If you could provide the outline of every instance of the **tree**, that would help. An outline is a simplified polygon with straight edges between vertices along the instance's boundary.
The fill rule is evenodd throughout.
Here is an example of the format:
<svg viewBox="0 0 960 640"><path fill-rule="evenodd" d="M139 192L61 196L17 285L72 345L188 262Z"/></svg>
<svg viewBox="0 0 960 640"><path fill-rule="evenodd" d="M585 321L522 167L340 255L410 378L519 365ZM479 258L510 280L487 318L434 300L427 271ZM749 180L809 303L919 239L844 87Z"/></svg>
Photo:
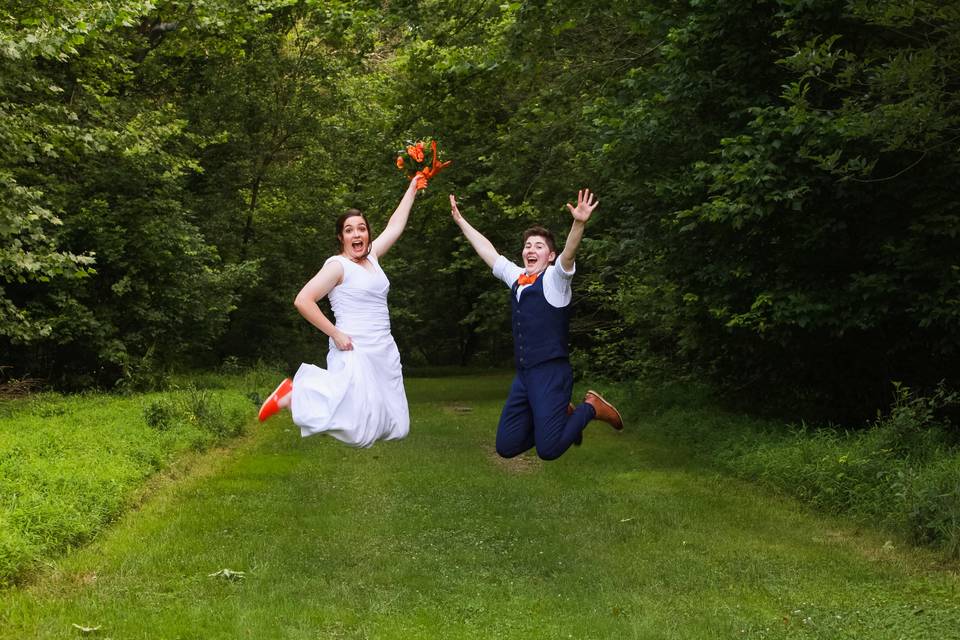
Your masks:
<svg viewBox="0 0 960 640"><path fill-rule="evenodd" d="M639 91L627 91L618 104L633 111L630 118L605 110L606 140L616 140L611 156L649 178L636 193L652 214L641 223L643 252L634 265L639 276L630 283L639 294L625 298L677 330L676 352L712 374L715 381L745 398L816 402L824 414L835 417L867 416L883 403L892 379L923 387L958 372L956 296L956 205L949 186L957 177L957 9L933 4L823 2L696 5L685 20L667 32L667 46L655 65L634 72ZM665 143L683 151L656 167L625 150L623 143L644 150ZM665 308L642 293L643 289L673 298Z"/></svg>
<svg viewBox="0 0 960 640"><path fill-rule="evenodd" d="M221 269L215 250L201 237L182 205L184 177L199 167L191 156L194 144L177 107L143 82L144 61L160 43L148 26L154 7L150 2L120 2L37 4L16 8L7 21L7 52L17 51L19 74L30 82L4 83L4 102L17 117L5 121L9 138L22 141L17 154L6 156L2 169L34 202L34 229L44 218L44 209L63 222L55 236L50 235L47 263L59 260L59 271L70 274L69 262L84 267L95 256L97 269L73 270L74 274L90 276L80 280L48 277L58 272L50 266L36 278L24 278L6 289L10 301L37 329L6 333L5 360L18 370L76 386L96 382L112 384L148 355L159 363L175 361L209 343L220 330L233 302L229 282L243 275L238 269ZM20 230L15 241L35 252L42 244Z"/></svg>

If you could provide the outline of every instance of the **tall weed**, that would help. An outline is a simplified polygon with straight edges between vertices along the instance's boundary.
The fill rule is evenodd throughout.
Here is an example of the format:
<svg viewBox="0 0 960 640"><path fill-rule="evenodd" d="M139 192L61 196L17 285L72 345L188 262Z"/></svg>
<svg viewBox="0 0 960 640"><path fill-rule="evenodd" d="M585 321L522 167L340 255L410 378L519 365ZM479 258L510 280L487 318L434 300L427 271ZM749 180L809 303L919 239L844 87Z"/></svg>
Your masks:
<svg viewBox="0 0 960 640"><path fill-rule="evenodd" d="M907 387L899 383L894 383L894 403L889 415L879 417L874 427L885 439L884 444L895 452L898 457L920 460L926 460L937 456L940 449L954 444L946 411L960 403L960 394L954 391L948 390L942 382L932 394L927 396L915 394Z"/></svg>
<svg viewBox="0 0 960 640"><path fill-rule="evenodd" d="M157 359L154 348L152 345L142 357L127 356L121 367L121 376L116 382L116 389L122 393L130 393L166 390L169 384L169 372Z"/></svg>
<svg viewBox="0 0 960 640"><path fill-rule="evenodd" d="M195 425L215 443L242 433L245 421L253 412L240 410L226 411L217 396L208 390L191 387L181 393L181 405L188 421Z"/></svg>
<svg viewBox="0 0 960 640"><path fill-rule="evenodd" d="M904 524L914 542L921 544L933 544L941 546L954 558L960 558L960 455L949 458L943 458L912 473L901 474L894 483L900 503L903 507Z"/></svg>

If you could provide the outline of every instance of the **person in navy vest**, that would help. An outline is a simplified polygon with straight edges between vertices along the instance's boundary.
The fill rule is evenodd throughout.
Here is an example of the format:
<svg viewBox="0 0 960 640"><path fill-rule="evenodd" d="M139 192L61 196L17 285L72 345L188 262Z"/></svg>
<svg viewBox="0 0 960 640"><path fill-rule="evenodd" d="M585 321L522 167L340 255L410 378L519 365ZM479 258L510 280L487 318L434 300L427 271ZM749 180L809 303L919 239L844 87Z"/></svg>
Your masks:
<svg viewBox="0 0 960 640"><path fill-rule="evenodd" d="M583 403L575 407L570 402L574 377L568 355L568 341L572 278L575 272L575 256L583 236L586 223L599 203L589 190L579 190L576 208L567 202L573 221L558 261L553 234L545 227L534 226L523 233L522 268L501 255L489 240L468 223L459 211L455 196L450 195L452 217L479 256L510 289L516 373L500 418L496 439L497 454L508 459L535 447L539 457L549 461L559 457L572 445L581 443L583 430L592 419L605 421L618 430L623 429L623 421L617 409L593 390L587 392Z"/></svg>

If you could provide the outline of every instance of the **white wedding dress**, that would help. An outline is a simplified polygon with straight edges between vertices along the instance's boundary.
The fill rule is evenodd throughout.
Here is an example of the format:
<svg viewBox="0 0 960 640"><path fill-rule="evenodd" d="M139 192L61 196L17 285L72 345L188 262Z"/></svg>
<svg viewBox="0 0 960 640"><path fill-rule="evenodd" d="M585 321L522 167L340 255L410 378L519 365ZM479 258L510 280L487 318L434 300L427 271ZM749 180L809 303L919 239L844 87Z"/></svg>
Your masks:
<svg viewBox="0 0 960 640"><path fill-rule="evenodd" d="M354 349L341 352L330 338L326 369L305 363L301 365L294 378L291 405L293 420L300 428L302 437L324 433L352 446L368 447L378 440L393 440L405 437L409 430L409 411L404 389L399 352L391 333L387 301L389 282L372 253L368 258L374 269L370 271L342 256L333 256L327 260L340 260L344 271L343 280L328 295L338 328L351 337Z"/></svg>

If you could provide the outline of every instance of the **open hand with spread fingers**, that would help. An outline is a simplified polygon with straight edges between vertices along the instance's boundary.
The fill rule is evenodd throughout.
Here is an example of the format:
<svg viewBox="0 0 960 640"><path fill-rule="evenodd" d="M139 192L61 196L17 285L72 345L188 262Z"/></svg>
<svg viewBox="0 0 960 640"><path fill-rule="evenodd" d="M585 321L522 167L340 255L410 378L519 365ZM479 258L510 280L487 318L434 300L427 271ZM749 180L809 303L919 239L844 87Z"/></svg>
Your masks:
<svg viewBox="0 0 960 640"><path fill-rule="evenodd" d="M591 193L589 189L582 189L578 191L578 197L576 207L567 202L567 206L575 220L584 223L588 221L593 211L598 206L599 201L595 199L595 195Z"/></svg>

